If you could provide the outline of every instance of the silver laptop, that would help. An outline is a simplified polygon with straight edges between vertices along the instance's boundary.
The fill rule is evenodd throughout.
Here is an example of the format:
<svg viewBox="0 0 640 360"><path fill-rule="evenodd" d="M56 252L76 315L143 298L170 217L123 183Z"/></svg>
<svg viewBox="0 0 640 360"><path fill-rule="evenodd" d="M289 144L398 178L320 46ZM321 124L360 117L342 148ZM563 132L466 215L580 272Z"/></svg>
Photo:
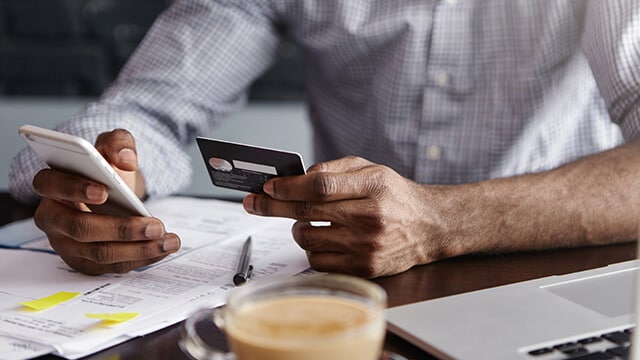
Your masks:
<svg viewBox="0 0 640 360"><path fill-rule="evenodd" d="M640 262L633 260L599 268L558 276L548 277L391 308L387 310L388 327L390 331L404 338L437 358L448 359L510 359L546 360L569 359L633 359L640 360L640 356L630 353L633 349L640 350L640 346L629 348L631 339L640 334L640 329L634 332L633 328L637 321L635 310L640 305L640 296L636 296L636 275Z"/></svg>

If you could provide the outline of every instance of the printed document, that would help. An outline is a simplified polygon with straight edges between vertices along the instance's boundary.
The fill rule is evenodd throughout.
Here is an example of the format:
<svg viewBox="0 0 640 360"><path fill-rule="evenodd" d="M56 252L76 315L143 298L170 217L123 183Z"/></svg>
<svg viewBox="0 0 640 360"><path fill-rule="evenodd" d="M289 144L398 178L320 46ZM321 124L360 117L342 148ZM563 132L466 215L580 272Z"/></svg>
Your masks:
<svg viewBox="0 0 640 360"><path fill-rule="evenodd" d="M290 229L293 221L289 219L260 217L247 214L239 203L183 197L171 197L148 201L147 206L153 215L163 220L168 231L178 233L183 243L180 251L155 264L121 275L86 276L73 271L48 247L46 237L38 230L30 219L0 229L0 240L11 236L9 248L0 250L0 354L0 359L24 359L48 353L72 359L82 357L136 336L143 335L183 320L192 312L202 307L212 307L224 304L227 292L234 287L232 280L244 240L250 235L253 240L252 264L254 268L251 281L257 281L274 276L290 276L307 270L309 266L304 252L293 240Z"/></svg>

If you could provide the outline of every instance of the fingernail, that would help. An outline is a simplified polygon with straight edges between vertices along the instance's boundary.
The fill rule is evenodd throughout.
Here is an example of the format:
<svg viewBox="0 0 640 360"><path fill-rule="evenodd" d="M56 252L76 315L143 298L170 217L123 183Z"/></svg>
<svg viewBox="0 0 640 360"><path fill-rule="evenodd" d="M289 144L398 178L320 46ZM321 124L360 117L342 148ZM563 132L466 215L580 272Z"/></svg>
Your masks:
<svg viewBox="0 0 640 360"><path fill-rule="evenodd" d="M267 181L263 186L263 191L269 195L273 195L274 190L274 186L272 181Z"/></svg>
<svg viewBox="0 0 640 360"><path fill-rule="evenodd" d="M146 238L152 239L156 239L162 237L164 234L164 230L162 225L156 222L151 222L153 223L148 224L145 229L145 234Z"/></svg>
<svg viewBox="0 0 640 360"><path fill-rule="evenodd" d="M174 237L171 237L166 239L163 242L163 251L166 252L173 252L177 251L180 247L180 240Z"/></svg>
<svg viewBox="0 0 640 360"><path fill-rule="evenodd" d="M242 203L245 210L246 211L249 213L254 213L254 203L255 195L251 194L249 194L243 199Z"/></svg>
<svg viewBox="0 0 640 360"><path fill-rule="evenodd" d="M118 152L119 160L123 162L135 164L136 162L136 155L134 151L128 148L123 148Z"/></svg>
<svg viewBox="0 0 640 360"><path fill-rule="evenodd" d="M102 186L91 184L93 185L89 185L86 189L86 195L89 200L94 201L99 201L103 199L105 194L104 189Z"/></svg>

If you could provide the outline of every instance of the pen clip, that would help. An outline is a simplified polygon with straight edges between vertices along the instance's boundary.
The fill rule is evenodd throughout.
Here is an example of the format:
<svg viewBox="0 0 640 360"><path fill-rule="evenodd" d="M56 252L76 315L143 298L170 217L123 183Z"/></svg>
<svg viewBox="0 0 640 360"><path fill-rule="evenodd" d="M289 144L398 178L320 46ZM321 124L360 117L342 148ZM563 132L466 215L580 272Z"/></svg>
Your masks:
<svg viewBox="0 0 640 360"><path fill-rule="evenodd" d="M253 266L251 265L250 264L246 275L246 281L248 281L251 277L252 276Z"/></svg>

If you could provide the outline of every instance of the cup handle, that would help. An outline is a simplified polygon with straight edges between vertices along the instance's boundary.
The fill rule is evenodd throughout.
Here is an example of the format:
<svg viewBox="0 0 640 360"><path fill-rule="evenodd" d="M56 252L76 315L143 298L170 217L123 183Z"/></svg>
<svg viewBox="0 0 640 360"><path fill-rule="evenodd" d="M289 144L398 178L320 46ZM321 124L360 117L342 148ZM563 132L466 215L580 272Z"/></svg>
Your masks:
<svg viewBox="0 0 640 360"><path fill-rule="evenodd" d="M197 330L198 325L202 323L208 323L217 327L218 329L223 330L224 326L223 307L211 309L202 309L197 311L187 318L182 329L181 338L179 342L179 348L193 359L198 360L235 360L235 356L231 353L210 345L201 337Z"/></svg>

